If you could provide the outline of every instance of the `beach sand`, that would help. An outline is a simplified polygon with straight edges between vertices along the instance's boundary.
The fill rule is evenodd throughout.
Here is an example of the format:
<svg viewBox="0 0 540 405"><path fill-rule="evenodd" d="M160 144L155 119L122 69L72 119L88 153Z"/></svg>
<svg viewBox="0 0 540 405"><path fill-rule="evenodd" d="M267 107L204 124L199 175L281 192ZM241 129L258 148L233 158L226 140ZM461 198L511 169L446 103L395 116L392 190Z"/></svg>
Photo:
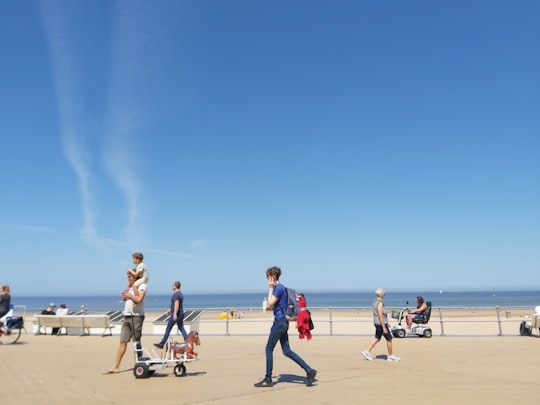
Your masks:
<svg viewBox="0 0 540 405"><path fill-rule="evenodd" d="M371 351L376 360L369 362L363 359L361 353L372 339L372 325L366 325L366 336L337 336L315 335L311 341L300 340L290 328L291 347L318 371L316 387L305 387L305 373L295 364L283 356L278 345L274 354L274 388L254 388L253 384L264 377L266 336L218 336L211 333L220 331L224 324L201 323L201 345L198 349L200 360L186 364L187 376L175 377L172 365L147 379L135 379L132 370L134 360L131 343L122 363L122 372L115 375L101 375L112 365L119 342L118 336L60 336L23 334L20 343L13 345L0 345L0 403L5 404L47 403L64 404L107 404L144 403L175 404L210 403L225 404L282 403L350 404L364 402L382 402L392 404L433 403L441 404L474 403L508 404L530 403L538 386L538 355L540 339L536 337L504 336L465 336L472 325L458 323L455 327L461 336L438 336L435 331L432 339L416 338L394 339L394 353L402 358L400 362L386 362L386 345L384 340ZM148 348L161 337L145 333L142 344ZM237 322L247 324L246 329L258 333L259 323ZM271 320L269 313L261 322L267 335ZM254 314L238 321L261 319L261 314ZM151 329L151 322L145 322L145 330ZM482 329L483 323L473 323Z"/></svg>

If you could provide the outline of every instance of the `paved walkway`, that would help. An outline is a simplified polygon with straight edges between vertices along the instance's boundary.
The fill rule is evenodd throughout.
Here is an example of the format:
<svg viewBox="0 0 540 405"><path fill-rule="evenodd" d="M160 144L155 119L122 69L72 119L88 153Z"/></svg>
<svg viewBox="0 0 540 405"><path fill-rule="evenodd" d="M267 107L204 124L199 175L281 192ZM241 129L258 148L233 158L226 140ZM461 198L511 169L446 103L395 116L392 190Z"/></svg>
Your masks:
<svg viewBox="0 0 540 405"><path fill-rule="evenodd" d="M300 404L350 404L361 403L410 404L425 403L448 404L513 404L534 402L540 384L538 362L540 339L535 337L443 337L394 339L395 353L402 358L399 363L387 362L384 340L371 352L376 358L371 362L364 360L360 353L369 343L371 337L316 337L310 341L300 341L295 334L291 336L292 348L319 372L316 387L305 387L305 372L281 354L278 346L275 353L274 388L254 388L252 384L264 376L264 349L266 338L259 336L201 336L200 361L188 363L186 377L175 377L172 367L156 372L150 379L136 379L132 373L133 357L129 349L122 364L122 373L115 375L101 375L112 364L118 344L118 337L38 336L26 334L17 345L0 345L0 404L117 404L136 403L183 404L202 403L225 404L281 404L285 402ZM157 336L143 336L143 344L150 347Z"/></svg>

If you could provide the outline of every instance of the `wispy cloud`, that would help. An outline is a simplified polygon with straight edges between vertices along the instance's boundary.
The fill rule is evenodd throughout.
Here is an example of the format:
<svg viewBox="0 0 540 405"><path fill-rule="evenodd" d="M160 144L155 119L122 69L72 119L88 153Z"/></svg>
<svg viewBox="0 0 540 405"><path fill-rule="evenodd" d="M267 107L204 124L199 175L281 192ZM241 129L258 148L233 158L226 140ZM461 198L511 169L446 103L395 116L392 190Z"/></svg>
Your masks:
<svg viewBox="0 0 540 405"><path fill-rule="evenodd" d="M159 94L155 81L160 79L159 68L163 63L164 49L159 46L161 37L167 32L162 23L171 18L166 3L160 4L137 1L116 0L112 5L111 35L110 50L110 67L108 85L107 114L105 118L105 135L99 139L103 144L102 156L105 167L124 197L127 205L125 232L126 244L132 246L148 246L151 233L145 227L142 192L146 181L146 166L144 149L144 128L150 119L155 119ZM55 0L43 0L40 5L50 45L61 122L63 151L77 177L81 198L84 221L81 231L83 239L90 244L104 249L111 245L99 235L97 205L93 203L95 193L91 186L96 182L91 166L97 162L93 159L90 138L85 121L90 120L86 115L84 80L85 69L83 49L78 37L78 24L84 16L84 6L79 2Z"/></svg>
<svg viewBox="0 0 540 405"><path fill-rule="evenodd" d="M155 66L161 62L159 47L155 40L161 31L160 18L152 18L152 16L162 16L161 5L156 3L126 1L120 0L115 3L112 25L112 38L110 54L111 64L109 75L109 90L107 128L104 151L104 159L106 167L126 199L128 208L127 223L125 229L126 239L132 243L140 245L148 243L144 239L149 233L140 230L145 227L141 204L141 191L145 186L145 154L141 147L145 141L141 129L151 117L156 76Z"/></svg>
<svg viewBox="0 0 540 405"><path fill-rule="evenodd" d="M77 3L51 0L41 2L41 10L49 40L58 101L61 126L61 135L63 151L77 177L80 191L84 221L81 231L83 239L89 244L103 249L105 244L100 240L96 227L96 219L91 200L90 177L90 160L87 134L85 134L81 73L83 69L79 65L77 46L75 42L74 27L74 8Z"/></svg>

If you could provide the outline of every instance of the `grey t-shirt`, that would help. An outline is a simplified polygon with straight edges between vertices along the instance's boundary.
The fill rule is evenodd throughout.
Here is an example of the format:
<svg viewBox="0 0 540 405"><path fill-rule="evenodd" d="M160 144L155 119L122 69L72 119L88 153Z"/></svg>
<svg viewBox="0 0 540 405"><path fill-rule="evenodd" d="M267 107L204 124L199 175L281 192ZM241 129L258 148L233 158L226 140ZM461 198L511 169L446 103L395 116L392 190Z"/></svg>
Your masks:
<svg viewBox="0 0 540 405"><path fill-rule="evenodd" d="M388 312L384 306L383 300L379 298L376 298L372 304L374 320L374 325L381 325L380 320L378 314L378 308L379 302L383 307L384 323L387 324L388 322L388 317L387 319Z"/></svg>

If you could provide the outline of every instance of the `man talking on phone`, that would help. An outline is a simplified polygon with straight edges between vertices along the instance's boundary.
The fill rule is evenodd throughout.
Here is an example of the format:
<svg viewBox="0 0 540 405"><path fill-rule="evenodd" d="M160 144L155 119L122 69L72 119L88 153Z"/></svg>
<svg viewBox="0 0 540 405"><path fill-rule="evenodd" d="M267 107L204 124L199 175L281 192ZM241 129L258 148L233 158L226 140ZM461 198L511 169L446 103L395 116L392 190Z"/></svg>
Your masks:
<svg viewBox="0 0 540 405"><path fill-rule="evenodd" d="M289 343L288 331L289 323L285 316L285 312L287 307L287 293L285 287L279 283L279 279L281 275L281 269L277 267L272 267L266 270L266 275L269 289L267 301L267 310L273 310L274 316L274 321L271 328L265 350L266 354L266 373L264 379L259 382L254 384L255 387L272 387L273 351L278 341L280 342L282 349L284 355L292 360L305 370L307 377L307 387L313 386L317 370L313 369L297 354L291 350Z"/></svg>

